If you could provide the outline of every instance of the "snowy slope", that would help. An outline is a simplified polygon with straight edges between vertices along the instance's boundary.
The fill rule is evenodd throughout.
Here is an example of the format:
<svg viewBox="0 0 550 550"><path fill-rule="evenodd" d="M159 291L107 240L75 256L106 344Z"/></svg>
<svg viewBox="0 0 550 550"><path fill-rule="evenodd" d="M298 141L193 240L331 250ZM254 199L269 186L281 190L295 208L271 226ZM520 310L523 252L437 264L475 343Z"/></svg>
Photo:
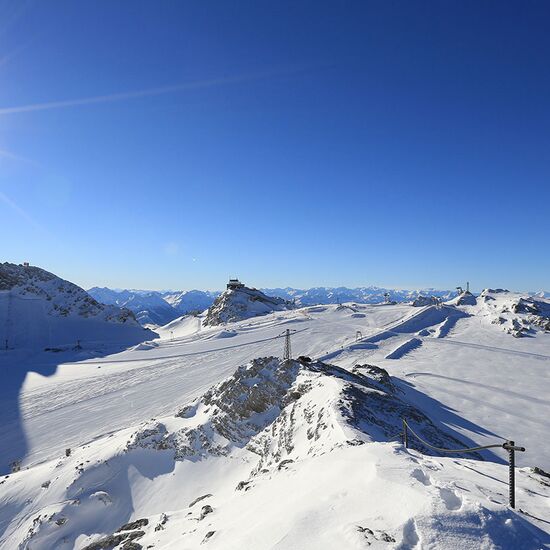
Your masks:
<svg viewBox="0 0 550 550"><path fill-rule="evenodd" d="M203 548L248 548L541 548L548 547L549 479L531 470L536 465L550 471L550 407L547 397L550 387L550 335L537 325L526 338L515 338L492 321L497 315L479 299L476 306L331 305L285 310L213 326L204 325L201 317L183 317L158 330L160 338L107 357L82 357L73 353L41 354L25 358L27 374L18 392L17 418L2 410L3 433L10 437L18 427L25 435L27 449L22 457L11 443L0 448L3 464L21 457L23 470L4 480L0 500L0 545L20 544L33 524L38 549L68 536L66 548L81 548L105 536L128 537L144 531L134 543L157 548ZM482 460L425 456L387 440L399 430L400 408L396 402L422 412L434 427L425 437L467 444L486 444L511 438L528 449L518 456L517 506L532 516L510 512L505 506L507 472L502 451L481 452ZM250 377L233 377L237 367L259 357L282 356L284 329L291 328L293 356L307 355L340 368L309 369L295 364L287 381L278 382L276 361ZM251 403L269 404L269 408L250 415L223 397L237 397L256 386L269 392ZM148 524L115 533L124 523L145 518ZM14 362L16 351L0 354L0 368ZM366 392L367 407L356 406L355 391ZM389 392L385 375L368 364L388 370L394 390ZM385 399L395 413L368 402ZM375 388L363 386L355 377L364 374ZM264 455L248 446L257 441ZM223 411L240 416L236 423Z"/></svg>
<svg viewBox="0 0 550 550"><path fill-rule="evenodd" d="M0 342L12 349L23 349L58 348L93 341L113 341L124 340L131 344L155 336L152 332L142 330L131 311L99 303L81 288L42 269L31 266L25 267L7 262L0 265Z"/></svg>
<svg viewBox="0 0 550 550"><path fill-rule="evenodd" d="M462 444L436 427L421 410L406 402L386 372L369 366L352 373L324 363L282 362L275 358L262 358L239 368L234 374L170 416L151 420L136 428L122 430L3 480L2 503L9 502L0 518L10 523L1 540L6 547L99 549L134 540L135 548L197 548L205 543L212 548L367 548L503 548L540 548L549 538L543 522L509 511L498 479L506 474L505 466L460 458L430 458L391 442L405 415L419 434L438 445L454 448ZM524 505L537 518L547 511L550 489L545 477L526 468L518 472Z"/></svg>

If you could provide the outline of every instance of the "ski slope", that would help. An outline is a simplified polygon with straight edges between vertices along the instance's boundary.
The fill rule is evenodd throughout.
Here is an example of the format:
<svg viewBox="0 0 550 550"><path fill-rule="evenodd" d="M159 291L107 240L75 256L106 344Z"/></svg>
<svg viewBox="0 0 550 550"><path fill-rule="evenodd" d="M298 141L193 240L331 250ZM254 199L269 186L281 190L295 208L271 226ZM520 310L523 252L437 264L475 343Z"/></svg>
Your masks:
<svg viewBox="0 0 550 550"><path fill-rule="evenodd" d="M160 337L112 354L108 345L89 344L82 349L51 353L10 350L0 353L0 368L11 375L20 371L21 385L16 403L2 399L4 441L17 442L17 434L24 434L26 455L17 457L18 445L3 445L0 454L4 470L15 460L22 459L22 475L44 471L60 460L67 448L76 449L80 456L87 456L87 448L98 450L105 461L135 427L154 418L168 417L234 373L237 367L259 357L282 356L284 331L291 328L293 356L304 355L350 370L358 365L375 364L392 374L401 397L424 412L440 430L466 444L488 444L511 438L528 450L518 456L518 503L536 517L526 528L536 528L535 540L544 540L546 525L544 517L550 503L544 491L530 478L533 465L550 471L550 406L546 397L550 388L550 335L539 331L526 338L514 338L494 323L481 306L431 306L346 304L309 307L279 312L213 327L204 327L201 317L182 317L156 331ZM271 549L277 536L282 549L296 547L317 528L327 524L325 541L333 541L329 531L345 537L351 547L363 548L366 540L374 547L386 547L375 537L352 526L341 532L318 510L319 523L313 520L311 503L323 495L312 492L309 500L294 503L307 519L307 529L297 518L287 519L277 500L294 483L308 493L308 471L324 472L332 464L343 472L364 460L365 464L384 462L373 477L343 483L342 494L353 495L353 486L361 487L356 500L339 500L333 483L328 489L340 513L360 504L361 491L383 494L387 463L397 451L396 468L403 468L396 483L408 488L415 459L429 475L413 477L411 499L419 499L428 490L425 505L411 508L407 506L385 523L402 548L413 548L422 539L437 547L437 527L426 527L432 506L442 506L441 511L475 509L475 502L482 502L498 516L506 500L504 452L483 452L486 462L437 458L437 472L432 474L433 459L424 459L420 453L401 456L401 446L378 449L370 444L350 453L332 451L311 463L298 463L271 483L262 479L252 501L233 496L234 485L251 467L250 459L236 454L232 468L222 458L210 458L200 466L177 465L177 482L186 485L189 474L197 478L179 498L167 484L155 485L155 492L167 491L156 506L148 506L148 483L130 480L131 491L115 521L137 518L127 510L138 510L145 515L159 514L166 499L183 514L175 525L180 532L186 520L181 498L195 496L210 486L217 487L226 511L218 516L225 533L231 533L230 523L238 521L229 510L236 509L246 518L248 506L267 506L287 526L279 532L267 529L260 521L246 538L233 534L229 539L211 538L212 548L232 548L229 542ZM156 548L174 548L174 532L154 534ZM492 526L491 541L498 540L500 523L511 521L522 534L525 525L506 515ZM376 533L375 509L366 504L363 513L370 517L368 529ZM455 539L446 537L442 548L451 548L464 533L457 525ZM108 533L111 527L87 527L88 532ZM201 532L201 541L191 536L188 548L198 546L207 532ZM424 527L407 518L425 516ZM150 479L165 475L160 464L145 467L162 470ZM463 487L469 487L470 497L464 498ZM84 548L84 537L74 547ZM3 531L11 520L4 518ZM12 528L10 538L19 536ZM469 542L482 535L483 528Z"/></svg>
<svg viewBox="0 0 550 550"><path fill-rule="evenodd" d="M283 342L281 335L288 328L296 331L292 336L293 354L324 358L348 368L358 363L373 363L410 382L410 393L428 406L433 399L443 406L432 407L440 420L467 437L481 444L497 435L503 438L514 438L529 447L529 454L519 460L550 468L550 444L544 434L549 428L550 406L540 388L550 388L550 337L544 334L528 339L514 339L474 316L459 319L451 334L443 338L437 338L438 325L446 322L447 313L433 308L412 308L406 305L356 305L353 310L332 305L313 307L273 314L215 328L200 328L200 317L187 317L174 321L159 331L160 337L149 350L132 349L101 358L76 361L72 352L54 354L58 367L51 367L51 357L39 353L28 361L27 374L20 396L20 410L29 448L25 465L57 455L62 448L93 439L100 435L170 411L177 405L191 399L233 371L236 366L256 357L282 354ZM396 361L386 357L412 338L422 343ZM56 369L54 374L45 377L35 373L48 366ZM0 355L0 365L9 366L11 352ZM528 430L514 429L518 418L528 426ZM356 331L361 331L363 339L356 344ZM424 330L434 330L427 336L417 335ZM456 410L456 416L444 411ZM366 316L356 317L357 310Z"/></svg>

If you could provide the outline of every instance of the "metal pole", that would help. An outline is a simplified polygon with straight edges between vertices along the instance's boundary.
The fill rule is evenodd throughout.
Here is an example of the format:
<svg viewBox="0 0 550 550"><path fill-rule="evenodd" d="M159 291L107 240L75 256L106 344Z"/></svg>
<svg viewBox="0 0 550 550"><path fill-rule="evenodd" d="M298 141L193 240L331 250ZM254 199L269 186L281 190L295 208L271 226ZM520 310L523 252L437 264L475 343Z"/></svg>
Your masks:
<svg viewBox="0 0 550 550"><path fill-rule="evenodd" d="M509 440L503 444L503 448L507 450L509 454L509 504L511 508L515 508L515 451L525 452L525 447L515 446L515 441Z"/></svg>
<svg viewBox="0 0 550 550"><path fill-rule="evenodd" d="M511 508L514 509L515 507L515 442L511 440L508 441L509 465L509 503Z"/></svg>
<svg viewBox="0 0 550 550"><path fill-rule="evenodd" d="M408 442L407 425L405 420L403 419L402 418L403 430L403 443L406 449L407 447L408 449Z"/></svg>

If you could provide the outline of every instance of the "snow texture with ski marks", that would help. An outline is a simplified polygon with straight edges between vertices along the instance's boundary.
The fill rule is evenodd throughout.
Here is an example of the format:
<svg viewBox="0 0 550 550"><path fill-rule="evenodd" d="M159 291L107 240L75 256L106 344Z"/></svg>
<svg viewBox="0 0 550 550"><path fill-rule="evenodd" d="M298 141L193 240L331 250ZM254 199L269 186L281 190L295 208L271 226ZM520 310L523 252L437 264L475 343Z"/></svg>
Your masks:
<svg viewBox="0 0 550 550"><path fill-rule="evenodd" d="M195 548L207 543L209 548L329 548L344 544L351 548L537 548L548 542L548 536L531 517L509 511L499 478L505 477L506 466L465 459L430 458L387 441L405 413L419 433L439 444L453 447L460 443L439 429L420 411L403 400L388 373L372 367L359 368L355 374L324 363L283 362L275 358L254 359L173 416L147 422L136 429L118 432L74 450L70 454L4 478L4 498L22 509L5 532L3 542L13 548L75 548L91 550L107 547L110 542L139 544L143 548ZM525 500L533 517L544 515L550 493L544 477L526 468L519 472Z"/></svg>
<svg viewBox="0 0 550 550"><path fill-rule="evenodd" d="M66 548L80 548L114 534L126 522L147 517L148 525L124 533L145 532L135 543L163 548L218 548L330 548L344 541L348 547L415 548L544 548L548 543L548 479L532 472L532 465L550 469L548 390L549 335L536 323L526 338L514 338L494 322L482 302L474 306L421 307L348 304L344 307L320 306L278 312L212 327L204 326L203 317L184 317L159 330L160 340L103 358L92 345L80 350L24 357L26 376L19 395L20 418L29 447L21 470L2 483L0 544L20 543L32 528L40 549L67 536ZM406 451L397 443L385 442L392 434L348 422L358 411L346 418L337 403L345 399L343 378L323 373L323 383L287 402L299 378L321 375L302 369L288 388L281 387L281 400L248 423L238 423L236 442L225 435L235 433L231 423L221 436L206 409L209 391L253 357L281 354L285 328L297 329L292 338L294 352L322 359L348 371L365 372L359 365L376 364L393 374L398 399L427 415L438 432L465 443L488 443L513 438L529 450L519 457L517 504L528 514L507 511L507 472L502 453L482 453L485 461L424 456L415 451ZM290 439L285 428L266 439L265 431L280 425L289 427L290 407L304 407L309 402L317 410L332 411L318 440L307 438L306 411L301 410ZM0 367L22 368L15 349L0 357ZM413 337L421 343L396 359L387 357ZM135 445L135 435L151 428L154 446ZM497 298L510 310L517 297L511 294ZM256 441L265 452L265 467L259 467L263 457L252 449ZM54 374L40 375L43 364L55 364ZM15 458L10 447L2 447L3 458ZM512 314L525 321L532 313L517 312ZM63 457L66 447L74 449L69 457ZM138 427L153 416L158 420ZM289 454L286 442L295 442ZM186 412L177 406L190 404Z"/></svg>

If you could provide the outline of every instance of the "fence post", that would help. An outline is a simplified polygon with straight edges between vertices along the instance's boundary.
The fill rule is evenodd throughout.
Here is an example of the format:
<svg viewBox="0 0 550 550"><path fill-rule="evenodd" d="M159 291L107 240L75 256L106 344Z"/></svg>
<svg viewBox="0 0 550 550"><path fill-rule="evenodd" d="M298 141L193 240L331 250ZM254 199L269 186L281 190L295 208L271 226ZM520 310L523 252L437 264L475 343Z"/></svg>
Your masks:
<svg viewBox="0 0 550 550"><path fill-rule="evenodd" d="M511 440L508 440L501 446L508 451L509 455L509 504L511 508L515 509L515 451L525 452L525 447L515 446L515 442Z"/></svg>
<svg viewBox="0 0 550 550"><path fill-rule="evenodd" d="M403 443L406 449L407 447L408 449L408 442L407 425L405 419L402 419L403 431Z"/></svg>
<svg viewBox="0 0 550 550"><path fill-rule="evenodd" d="M515 456L514 441L508 441L509 465L509 504L511 508L515 509Z"/></svg>

